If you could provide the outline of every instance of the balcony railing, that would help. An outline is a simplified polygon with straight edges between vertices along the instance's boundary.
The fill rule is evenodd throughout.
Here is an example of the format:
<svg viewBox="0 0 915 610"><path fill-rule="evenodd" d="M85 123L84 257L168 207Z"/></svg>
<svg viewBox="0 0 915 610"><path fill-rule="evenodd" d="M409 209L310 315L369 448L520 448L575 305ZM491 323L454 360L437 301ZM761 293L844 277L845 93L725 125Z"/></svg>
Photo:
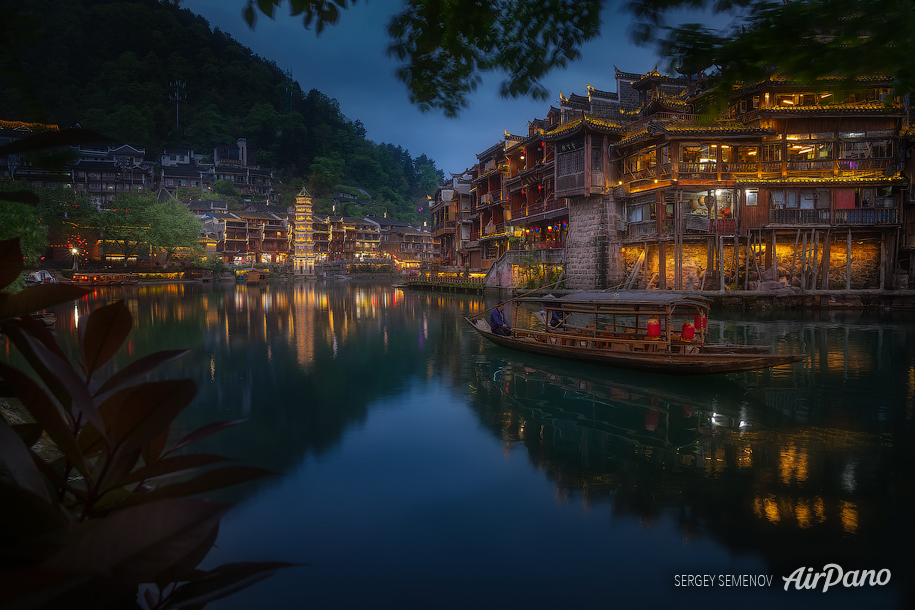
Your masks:
<svg viewBox="0 0 915 610"><path fill-rule="evenodd" d="M833 211L833 224L838 225L875 225L896 224L900 223L900 217L899 210L894 208L889 209L871 208L863 209L845 209Z"/></svg>
<svg viewBox="0 0 915 610"><path fill-rule="evenodd" d="M562 192L579 190L584 188L585 180L585 173L578 173L576 174L566 175L558 177L556 183L556 193Z"/></svg>
<svg viewBox="0 0 915 610"><path fill-rule="evenodd" d="M513 220L519 221L525 218L560 209L564 209L567 207L563 199L552 199L545 202L540 202L514 210L512 210Z"/></svg>
<svg viewBox="0 0 915 610"><path fill-rule="evenodd" d="M829 224L830 220L830 209L777 209L770 211L770 223L775 224L786 224L790 225L799 224Z"/></svg>

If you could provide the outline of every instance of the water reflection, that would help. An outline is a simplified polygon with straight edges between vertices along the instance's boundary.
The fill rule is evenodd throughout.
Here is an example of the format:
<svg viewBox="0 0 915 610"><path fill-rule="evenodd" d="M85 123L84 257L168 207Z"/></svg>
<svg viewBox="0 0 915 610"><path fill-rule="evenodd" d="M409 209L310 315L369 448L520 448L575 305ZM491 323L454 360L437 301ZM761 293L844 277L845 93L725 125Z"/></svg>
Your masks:
<svg viewBox="0 0 915 610"><path fill-rule="evenodd" d="M812 353L855 353L857 364L826 358L787 373L754 373L708 382L704 379L669 379L590 369L588 374L562 363L480 357L474 365L474 407L490 429L506 446L523 445L532 464L550 477L560 498L580 496L586 505L606 501L613 517L631 516L648 525L674 512L685 544L710 535L737 552L755 551L764 557L771 574L788 574L799 565L884 565L900 575L911 569L910 553L900 551L900 536L905 536L904 549L912 543L911 461L899 458L911 449L910 417L897 428L885 425L886 414L894 412L894 404L880 404L880 396L887 391L874 376L865 381L858 376L873 375L875 355L866 349L874 337L849 342L850 334L838 334L845 345L814 343ZM867 404L856 403L858 382L871 388ZM853 404L859 413L857 419L834 413ZM815 374L821 383L800 387L797 380ZM778 328L766 328L760 334L782 334ZM842 395L844 399L832 404L831 397Z"/></svg>
<svg viewBox="0 0 915 610"><path fill-rule="evenodd" d="M465 328L463 318L484 305L477 297L402 292L387 285L318 282L263 286L186 284L105 288L58 311L58 333L75 354L72 338L80 315L114 298L124 298L135 318L128 346L112 368L153 351L186 347L193 351L168 373L195 379L200 395L174 432L176 436L210 421L249 418L250 422L210 438L198 449L287 473L286 478L232 491L244 503L221 534L222 561L277 558L313 563L315 599L333 599L354 582L382 578L405 588L417 573L468 593L468 603L480 607L474 591L547 570L559 581L577 583L576 600L605 603L610 575L625 573L612 589L635 607L691 603L670 585L674 571L727 573L757 561L768 574L787 575L800 566L892 569L892 586L879 590L883 606L912 607L912 589L906 576L914 567L908 549L913 542L912 420L915 409L915 325L910 315L887 313L774 314L752 317L719 314L709 325L716 340L770 345L808 355L796 365L736 375L669 378L517 354L489 344ZM392 547L363 544L349 549L363 557L358 569L348 567L353 555L340 558L342 568L319 572L318 564L333 566L341 536L385 531L396 546L397 571L386 573ZM298 604L302 585L291 576L278 575L246 603L265 606ZM298 546L289 541L289 532L321 527L326 514L350 516L333 534ZM547 541L580 532L604 550L602 563L586 558L585 543L551 552ZM511 565L492 566L492 581L477 567L486 555L497 557L511 539ZM513 591L507 605L542 605L547 598L533 587L529 593ZM842 591L828 597L832 607L856 607L862 600ZM456 505L477 516L473 526L454 534L459 514ZM233 544L250 530L259 534L233 555ZM445 563L435 545L456 538ZM458 426L459 416L442 405L452 405L472 423ZM735 604L751 607L757 598L737 597ZM493 479L507 463L512 463L511 475ZM785 604L778 596L765 598L766 604ZM284 507L298 507L285 521Z"/></svg>

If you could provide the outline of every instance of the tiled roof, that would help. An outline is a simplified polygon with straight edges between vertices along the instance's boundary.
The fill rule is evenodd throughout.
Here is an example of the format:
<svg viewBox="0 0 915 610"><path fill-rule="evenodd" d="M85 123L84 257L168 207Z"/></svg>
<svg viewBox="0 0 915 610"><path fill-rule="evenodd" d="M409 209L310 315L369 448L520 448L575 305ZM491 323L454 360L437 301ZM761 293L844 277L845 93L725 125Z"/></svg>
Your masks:
<svg viewBox="0 0 915 610"><path fill-rule="evenodd" d="M586 127L605 133L620 133L624 126L620 123L586 115L582 119L578 119L564 123L543 134L544 139L554 140L558 138L570 135L579 129Z"/></svg>

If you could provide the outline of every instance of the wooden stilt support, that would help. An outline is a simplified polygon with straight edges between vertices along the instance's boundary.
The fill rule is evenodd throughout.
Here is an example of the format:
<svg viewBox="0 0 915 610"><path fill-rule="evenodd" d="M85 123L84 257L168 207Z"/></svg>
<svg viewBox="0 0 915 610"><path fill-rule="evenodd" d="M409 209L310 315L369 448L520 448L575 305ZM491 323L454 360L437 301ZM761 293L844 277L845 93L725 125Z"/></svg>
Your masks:
<svg viewBox="0 0 915 610"><path fill-rule="evenodd" d="M846 284L845 289L850 291L851 287L851 277L852 255L852 236L851 231L849 228L847 239L846 264Z"/></svg>
<svg viewBox="0 0 915 610"><path fill-rule="evenodd" d="M807 268L807 234L805 231L803 234L803 244L801 256L801 288L802 292L806 290Z"/></svg>
<svg viewBox="0 0 915 610"><path fill-rule="evenodd" d="M798 229L797 232L792 259L791 269L789 275L789 285L794 276L794 275L800 237L801 233L800 229Z"/></svg>
<svg viewBox="0 0 915 610"><path fill-rule="evenodd" d="M816 228L814 229L812 233L812 237L811 241L812 245L812 278L811 285L812 289L816 289L817 285L818 271L819 238Z"/></svg>
<svg viewBox="0 0 915 610"><path fill-rule="evenodd" d="M823 251L822 262L823 267L822 278L822 290L829 290L831 272L830 266L831 256L831 229L829 229L826 234Z"/></svg>

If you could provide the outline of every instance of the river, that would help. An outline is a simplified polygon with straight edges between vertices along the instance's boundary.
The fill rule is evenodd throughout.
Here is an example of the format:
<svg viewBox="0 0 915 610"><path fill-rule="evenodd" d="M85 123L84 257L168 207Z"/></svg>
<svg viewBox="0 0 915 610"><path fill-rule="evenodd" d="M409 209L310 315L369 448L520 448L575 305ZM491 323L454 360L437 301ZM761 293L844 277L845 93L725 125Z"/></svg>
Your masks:
<svg viewBox="0 0 915 610"><path fill-rule="evenodd" d="M288 561L307 565L287 569L209 608L426 608L707 607L729 603L741 608L915 608L913 579L915 359L915 320L910 313L870 312L719 314L710 319L710 334L723 340L765 344L807 355L802 363L761 372L701 377L670 377L636 373L519 354L488 344L466 327L463 316L494 304L495 298L406 292L381 284L321 281L252 287L232 284L171 284L99 289L93 296L57 310L59 334L70 347L77 317L104 302L125 297L136 325L120 362L162 349L189 348L191 353L168 368L168 375L194 378L200 394L179 421L175 436L210 421L248 418L247 422L212 437L196 447L283 474L217 495L238 504L223 521L218 541L202 567L237 561ZM822 585L841 577L864 586ZM796 588L823 571L812 590Z"/></svg>

